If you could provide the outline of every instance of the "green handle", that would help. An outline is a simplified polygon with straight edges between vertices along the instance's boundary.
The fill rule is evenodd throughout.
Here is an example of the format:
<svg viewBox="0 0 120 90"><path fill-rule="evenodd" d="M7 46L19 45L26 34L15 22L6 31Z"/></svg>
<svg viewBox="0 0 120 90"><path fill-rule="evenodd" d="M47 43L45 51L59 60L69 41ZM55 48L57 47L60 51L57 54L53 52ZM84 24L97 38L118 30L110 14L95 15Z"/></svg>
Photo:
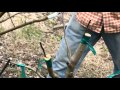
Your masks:
<svg viewBox="0 0 120 90"><path fill-rule="evenodd" d="M96 51L95 50L91 44L89 42L90 37L84 36L83 37L80 42L83 44L86 44L93 53L95 55L96 55Z"/></svg>
<svg viewBox="0 0 120 90"><path fill-rule="evenodd" d="M25 69L25 64L20 63L16 64L20 67L21 67L21 76L22 78L26 78Z"/></svg>
<svg viewBox="0 0 120 90"><path fill-rule="evenodd" d="M120 70L108 76L108 78L112 78L117 75L120 74Z"/></svg>

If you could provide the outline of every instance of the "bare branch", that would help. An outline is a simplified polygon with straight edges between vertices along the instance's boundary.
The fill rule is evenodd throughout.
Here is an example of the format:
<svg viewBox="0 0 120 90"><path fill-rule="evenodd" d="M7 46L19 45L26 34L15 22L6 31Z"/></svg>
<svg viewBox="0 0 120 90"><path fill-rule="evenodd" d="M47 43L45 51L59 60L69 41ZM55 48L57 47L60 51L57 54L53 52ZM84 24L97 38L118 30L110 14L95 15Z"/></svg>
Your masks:
<svg viewBox="0 0 120 90"><path fill-rule="evenodd" d="M65 27L64 16L64 12L62 12L62 20L64 33L64 38L67 49L67 56L70 61L71 54L71 50L68 45L67 39L66 38L66 34L65 29L66 31Z"/></svg>
<svg viewBox="0 0 120 90"><path fill-rule="evenodd" d="M7 12L8 16L9 17L14 28L15 28L14 22L13 21L11 17L9 12Z"/></svg>
<svg viewBox="0 0 120 90"><path fill-rule="evenodd" d="M53 69L52 66L48 66L49 62L50 63L52 64L51 57L50 55L46 55L46 54L41 42L40 43L40 47L41 47L44 54L44 58L48 58L46 59L50 58L48 59L50 60L46 61L47 67L48 72L51 77L54 78L58 78L58 76L54 71L53 73Z"/></svg>
<svg viewBox="0 0 120 90"><path fill-rule="evenodd" d="M5 13L7 12L0 12L0 19Z"/></svg>
<svg viewBox="0 0 120 90"><path fill-rule="evenodd" d="M84 51L86 47L86 44L84 44L80 43L77 48L75 52L71 57L70 59L70 63L67 63L68 67L67 69L66 76L68 78L73 78L73 75L74 69L78 62ZM88 36L87 37L91 38L89 37L91 37L90 34L86 34L85 35L86 38L86 35L90 35Z"/></svg>
<svg viewBox="0 0 120 90"><path fill-rule="evenodd" d="M12 18L17 15L21 13L17 13L13 15L9 17L8 17L5 19L0 21L0 23L4 22L11 18Z"/></svg>
<svg viewBox="0 0 120 90"><path fill-rule="evenodd" d="M40 46L44 54L44 57L46 57L46 54L41 42L40 41Z"/></svg>
<svg viewBox="0 0 120 90"><path fill-rule="evenodd" d="M0 77L2 74L5 70L9 64L10 62L10 61L9 59L3 68L0 73Z"/></svg>
<svg viewBox="0 0 120 90"><path fill-rule="evenodd" d="M64 28L64 27L63 23L62 25L57 25L53 27L53 29ZM68 24L67 22L65 25L65 28Z"/></svg>
<svg viewBox="0 0 120 90"><path fill-rule="evenodd" d="M86 45L82 44L79 44L79 45L76 51L72 57L70 59L70 63L67 64L68 66L66 74L67 79L68 78L73 78L73 75L74 69L79 60L82 55L82 54L85 49Z"/></svg>
<svg viewBox="0 0 120 90"><path fill-rule="evenodd" d="M39 22L44 21L48 19L49 18L45 17L39 20L35 20L28 22L24 23L13 28L7 30L0 33L0 36L6 34L7 33L15 30L23 27L31 24Z"/></svg>

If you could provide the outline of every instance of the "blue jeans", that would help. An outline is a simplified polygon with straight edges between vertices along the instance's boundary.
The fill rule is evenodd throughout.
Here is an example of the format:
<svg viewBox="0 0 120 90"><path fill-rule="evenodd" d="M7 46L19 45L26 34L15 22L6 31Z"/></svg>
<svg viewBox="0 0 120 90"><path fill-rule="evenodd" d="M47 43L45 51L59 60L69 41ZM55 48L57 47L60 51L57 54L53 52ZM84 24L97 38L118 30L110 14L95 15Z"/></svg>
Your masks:
<svg viewBox="0 0 120 90"><path fill-rule="evenodd" d="M73 54L75 51L78 45L79 44L82 37L85 32L86 31L87 33L88 31L91 35L90 43L94 46L98 40L102 37L103 37L103 41L104 39L106 45L107 45L109 51L112 56L112 58L114 65L114 71L120 70L120 33L111 33L113 34L104 33L104 27L101 28L101 33L97 33L92 31L93 30L87 30L87 31L86 30L86 28L85 28L79 24L80 23L76 20L75 15L76 14L75 12L72 16L66 29L66 38L69 46L71 50L71 54ZM53 61L53 71L57 72L60 77L61 78L65 78L65 74L67 66L66 63L69 60L67 56L67 50L64 38L62 38L62 41L61 41L59 49L54 60ZM85 50L82 55L82 56L79 61L77 65L76 66L75 71L77 71L85 57L89 51L89 49L87 46ZM49 74L48 77L49 78L50 78Z"/></svg>

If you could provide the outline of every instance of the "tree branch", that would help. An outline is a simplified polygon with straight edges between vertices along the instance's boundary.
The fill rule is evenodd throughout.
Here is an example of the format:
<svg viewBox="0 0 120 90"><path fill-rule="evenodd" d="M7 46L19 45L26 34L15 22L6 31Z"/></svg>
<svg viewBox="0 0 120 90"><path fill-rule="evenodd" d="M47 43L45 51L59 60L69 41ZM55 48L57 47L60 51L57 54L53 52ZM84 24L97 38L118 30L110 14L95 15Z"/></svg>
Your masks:
<svg viewBox="0 0 120 90"><path fill-rule="evenodd" d="M2 74L5 70L9 64L10 62L10 61L9 59L3 68L0 73L0 77Z"/></svg>
<svg viewBox="0 0 120 90"><path fill-rule="evenodd" d="M13 21L11 17L9 12L7 12L8 16L9 17L14 28L15 28L14 22Z"/></svg>
<svg viewBox="0 0 120 90"><path fill-rule="evenodd" d="M53 69L52 66L48 66L48 63L51 63L52 65L51 57L48 56L50 55L46 55L46 54L41 42L40 41L40 46L44 54L44 60L46 58L50 60L45 61L47 66L47 68L49 75L53 78L58 78L58 76L54 71L53 73Z"/></svg>
<svg viewBox="0 0 120 90"><path fill-rule="evenodd" d="M4 22L11 18L12 18L17 15L21 13L17 13L9 17L7 17L7 18L0 21L0 23Z"/></svg>
<svg viewBox="0 0 120 90"><path fill-rule="evenodd" d="M46 53L43 47L41 42L40 41L40 46L44 54L44 57L46 57Z"/></svg>
<svg viewBox="0 0 120 90"><path fill-rule="evenodd" d="M5 13L7 12L0 12L0 19Z"/></svg>
<svg viewBox="0 0 120 90"><path fill-rule="evenodd" d="M53 29L64 28L64 27L63 23L62 25L57 25L53 27ZM65 28L68 24L67 22L65 25Z"/></svg>
<svg viewBox="0 0 120 90"><path fill-rule="evenodd" d="M13 31L20 28L28 25L31 24L39 22L44 21L48 19L49 18L45 17L39 20L35 20L28 22L24 23L13 28L7 30L0 33L0 36L12 31Z"/></svg>
<svg viewBox="0 0 120 90"><path fill-rule="evenodd" d="M75 76L73 75L75 67L77 64L84 51L86 47L86 44L80 43L77 48L75 52L71 57L70 59L70 63L67 63L68 68L67 66L66 77L69 78L73 78ZM85 33L84 37L82 38L87 37L91 38L90 37L92 36L88 33Z"/></svg>
<svg viewBox="0 0 120 90"><path fill-rule="evenodd" d="M71 55L69 59L70 61L71 62L67 62L67 66L66 77L69 78L74 78L74 71L75 67L77 64L82 55L82 54L84 51L86 47L86 44L84 43L80 43L77 48L75 52L72 56ZM89 40L91 36L91 34L90 34L85 31L85 32L82 39ZM88 28L90 24L91 21L91 19L88 23L86 30L88 30Z"/></svg>

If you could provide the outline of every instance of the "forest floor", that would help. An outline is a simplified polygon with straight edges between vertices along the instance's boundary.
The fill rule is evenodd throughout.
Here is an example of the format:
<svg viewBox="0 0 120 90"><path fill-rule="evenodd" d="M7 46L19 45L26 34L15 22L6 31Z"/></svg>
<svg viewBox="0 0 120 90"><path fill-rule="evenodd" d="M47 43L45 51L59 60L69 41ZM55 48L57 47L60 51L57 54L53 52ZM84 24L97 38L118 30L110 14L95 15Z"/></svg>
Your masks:
<svg viewBox="0 0 120 90"><path fill-rule="evenodd" d="M39 59L43 53L40 47L39 42L41 41L46 52L54 57L59 47L60 42L63 35L63 30L62 28L54 30L52 29L55 25L59 25L63 23L60 22L62 21L57 18L53 19L51 19L44 22L37 23L30 25L24 27L14 31L6 34L0 37L0 68L2 68L5 64L5 62L3 62L9 58L11 58L13 62L14 61L20 60L28 66L29 66L32 68L36 68L37 66L36 61L37 63L37 59ZM81 65L78 71L77 76L77 77L82 78L105 78L112 73L113 65L112 59L103 40L102 41L102 37L96 44L94 47L97 53L98 54L94 56L91 51L88 53ZM17 25L25 21L27 21L43 17L44 15L48 15L50 13L42 12L38 13L38 12L36 13L32 13L17 15L17 16L13 18L14 24ZM10 20L7 20L7 21L1 24L0 27L0 32L1 32L8 29L13 27L13 25ZM8 70L7 70L2 74L6 77L11 78L13 74ZM66 23L70 20L69 19L71 16L70 12L66 12L65 15L65 21ZM15 13L17 12L11 12L11 15ZM7 15L1 19L1 20L5 18Z"/></svg>

